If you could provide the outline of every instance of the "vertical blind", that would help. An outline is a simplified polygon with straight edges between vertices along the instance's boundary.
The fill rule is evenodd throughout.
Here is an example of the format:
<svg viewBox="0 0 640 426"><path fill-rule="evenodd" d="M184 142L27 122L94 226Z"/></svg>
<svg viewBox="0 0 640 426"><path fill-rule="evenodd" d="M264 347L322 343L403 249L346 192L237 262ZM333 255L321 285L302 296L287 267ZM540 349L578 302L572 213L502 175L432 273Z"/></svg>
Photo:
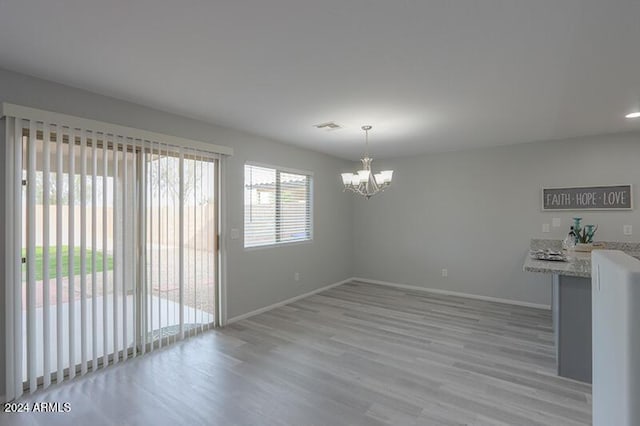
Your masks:
<svg viewBox="0 0 640 426"><path fill-rule="evenodd" d="M8 368L7 389L9 399L18 398L26 389L30 392L145 353L216 325L218 257L218 154L177 146L157 140L150 140L57 122L6 116L7 156L6 160L8 237L5 243L9 259L6 278L8 344L6 350Z"/></svg>
<svg viewBox="0 0 640 426"><path fill-rule="evenodd" d="M244 247L253 247L308 240L312 239L312 178L310 174L299 172L292 172L270 167L246 164L245 169L244 214Z"/></svg>

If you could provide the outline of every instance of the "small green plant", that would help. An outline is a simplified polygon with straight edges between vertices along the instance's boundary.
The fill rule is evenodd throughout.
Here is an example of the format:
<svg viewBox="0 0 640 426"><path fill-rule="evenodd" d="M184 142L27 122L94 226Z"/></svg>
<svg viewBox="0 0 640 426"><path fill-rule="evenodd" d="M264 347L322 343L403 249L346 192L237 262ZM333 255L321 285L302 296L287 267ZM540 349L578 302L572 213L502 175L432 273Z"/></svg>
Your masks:
<svg viewBox="0 0 640 426"><path fill-rule="evenodd" d="M580 230L576 231L576 242L585 244L593 242L593 238L598 228L598 225L585 225L585 227Z"/></svg>

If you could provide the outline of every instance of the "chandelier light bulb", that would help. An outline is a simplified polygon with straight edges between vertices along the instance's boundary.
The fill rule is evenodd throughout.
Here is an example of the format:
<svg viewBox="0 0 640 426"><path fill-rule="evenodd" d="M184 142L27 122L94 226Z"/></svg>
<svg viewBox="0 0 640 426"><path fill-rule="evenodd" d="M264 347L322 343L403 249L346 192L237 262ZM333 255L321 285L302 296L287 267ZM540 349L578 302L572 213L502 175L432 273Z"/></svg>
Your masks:
<svg viewBox="0 0 640 426"><path fill-rule="evenodd" d="M346 187L346 185L351 185L353 181L353 175L350 173L343 173L341 174L343 183Z"/></svg>
<svg viewBox="0 0 640 426"><path fill-rule="evenodd" d="M369 170L360 170L356 173L358 173L359 181L361 183L365 183L369 180L370 172Z"/></svg>

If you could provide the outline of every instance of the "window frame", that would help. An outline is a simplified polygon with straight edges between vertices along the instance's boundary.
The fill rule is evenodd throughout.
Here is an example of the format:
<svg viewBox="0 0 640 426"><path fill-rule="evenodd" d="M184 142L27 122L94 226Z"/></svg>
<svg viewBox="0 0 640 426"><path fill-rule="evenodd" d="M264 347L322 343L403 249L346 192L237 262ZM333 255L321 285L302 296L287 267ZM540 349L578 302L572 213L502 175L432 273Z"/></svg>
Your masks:
<svg viewBox="0 0 640 426"><path fill-rule="evenodd" d="M269 248L285 247L298 245L309 244L314 241L314 173L311 171L300 169L279 166L271 164L251 161L246 161L243 165L243 205L242 209L243 223L243 231L242 235L243 249L246 251L251 251ZM246 188L246 182L244 176L246 166L251 166L274 169L277 177L281 173L288 173L304 175L308 177L309 181L308 187L309 217L309 237L303 240L287 241L277 241L273 243L251 246L246 246L245 209L244 199ZM279 184L276 189L276 194L281 193ZM278 196L276 196L276 213L277 215ZM276 182L280 181L276 176Z"/></svg>

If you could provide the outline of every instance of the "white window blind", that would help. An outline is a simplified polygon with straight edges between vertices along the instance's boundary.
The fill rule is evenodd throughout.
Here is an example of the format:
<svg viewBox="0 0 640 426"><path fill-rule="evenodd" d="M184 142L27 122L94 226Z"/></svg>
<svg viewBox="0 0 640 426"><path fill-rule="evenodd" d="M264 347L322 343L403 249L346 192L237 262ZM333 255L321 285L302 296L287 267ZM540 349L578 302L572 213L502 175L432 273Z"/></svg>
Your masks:
<svg viewBox="0 0 640 426"><path fill-rule="evenodd" d="M310 240L312 239L312 177L309 173L289 171L270 167L251 164L245 164L244 218L244 247L254 247Z"/></svg>
<svg viewBox="0 0 640 426"><path fill-rule="evenodd" d="M82 119L66 120L64 116L43 114L35 118L6 115L7 156L4 162L7 181L7 238L5 242L9 266L5 272L7 309L7 398L18 398L26 389L30 392L142 354L214 326L217 322L218 230L218 154L114 132L110 126L85 128L75 126L96 123ZM47 117L62 120L58 122L47 121Z"/></svg>

